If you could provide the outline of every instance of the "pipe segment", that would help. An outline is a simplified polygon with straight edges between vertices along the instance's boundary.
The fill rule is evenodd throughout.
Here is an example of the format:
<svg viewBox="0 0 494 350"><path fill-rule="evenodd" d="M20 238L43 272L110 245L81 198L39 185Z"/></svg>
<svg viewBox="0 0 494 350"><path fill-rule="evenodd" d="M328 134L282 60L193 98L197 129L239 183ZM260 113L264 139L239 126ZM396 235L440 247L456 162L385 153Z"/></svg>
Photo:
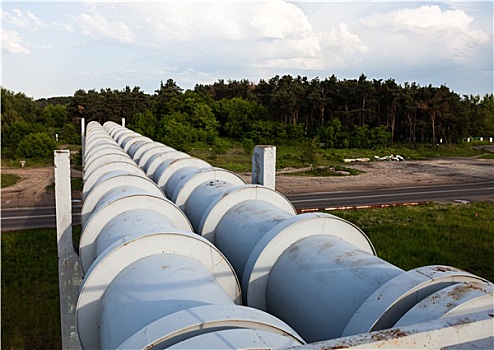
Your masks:
<svg viewBox="0 0 494 350"><path fill-rule="evenodd" d="M281 194L263 187L234 183L228 179L215 176L223 173L217 170L187 166L176 170L161 181L159 185L167 196L183 209L196 232L216 245L231 262L242 283L244 303L270 313L286 321L310 342L390 328L399 323L401 319L420 322L431 318L418 312L416 306L442 296L447 300L449 289L462 283L481 283L488 292L479 292L474 298L475 302L466 297L462 303L454 308L458 313L490 309L485 301L492 293L492 284L481 278L460 270L445 266L428 266L406 272L375 256L375 250L367 236L359 228L345 220L329 214L315 213L296 215L292 206ZM172 153L167 156L165 168L174 160L184 157ZM159 158L153 154L153 162L160 162Z"/></svg>
<svg viewBox="0 0 494 350"><path fill-rule="evenodd" d="M165 186L171 176L177 171L183 168L187 167L191 167L197 169L211 167L209 163L199 159L190 157L181 158L169 159L161 163L154 172L153 177L154 182L165 192Z"/></svg>
<svg viewBox="0 0 494 350"><path fill-rule="evenodd" d="M134 165L131 159L127 160L110 161L93 170L90 174L85 175L82 194L82 200L84 200L95 184L96 184L100 177L107 173L114 171L123 171L134 174L142 174L142 170Z"/></svg>
<svg viewBox="0 0 494 350"><path fill-rule="evenodd" d="M176 151L174 148L160 144L161 143L155 143L152 147L144 151L136 163L138 163L138 166L145 171L146 171L145 165L146 165L150 157L156 154L160 154L171 151Z"/></svg>
<svg viewBox="0 0 494 350"><path fill-rule="evenodd" d="M156 153L150 156L143 168L147 175L150 179L154 179L155 172L160 165L164 162L171 159L187 158L191 156L186 153L174 150L170 150L172 151L167 151Z"/></svg>
<svg viewBox="0 0 494 350"><path fill-rule="evenodd" d="M168 347L192 337L205 336L220 339L223 335L213 333L233 329L237 331L238 340L247 347L256 347L259 343L259 335L263 336L265 348L275 348L280 344L296 345L304 343L303 339L285 323L259 310L240 306L241 300L240 285L233 269L220 251L206 239L193 233L190 222L177 206L165 198L159 187L148 179L134 162L134 168L140 171L135 173L129 170L131 164L126 162L110 162L88 174L84 213L85 221L79 249L81 261L85 275L76 308L76 322L78 332L83 348L133 348ZM135 135L120 138L128 145L127 151L142 141L135 141ZM101 137L100 128L92 123L87 136ZM115 134L128 135L115 126L110 129ZM151 338L147 329L153 330Z"/></svg>
<svg viewBox="0 0 494 350"><path fill-rule="evenodd" d="M140 160L143 154L147 151L151 149L153 149L157 147L167 147L162 144L158 142L151 142L147 143L141 144L140 145L136 150L134 154L133 158L137 165L141 164L140 163Z"/></svg>
<svg viewBox="0 0 494 350"><path fill-rule="evenodd" d="M170 176L169 180L165 183L165 195L177 205L181 210L185 210L185 205L192 192L200 185L211 181L215 181L228 183L234 186L244 185L245 183L239 176L225 169L212 167L208 168L185 167L178 170Z"/></svg>
<svg viewBox="0 0 494 350"><path fill-rule="evenodd" d="M130 157L134 160L136 159L135 157L135 153L143 146L147 144L151 144L155 142L144 139L137 140L133 141L130 145L127 152Z"/></svg>
<svg viewBox="0 0 494 350"><path fill-rule="evenodd" d="M106 153L99 154L94 156L95 157L88 158L85 168L85 172L84 177L85 178L95 169L107 163L117 161L123 161L123 162L131 160L127 154L120 152L108 152L108 149Z"/></svg>
<svg viewBox="0 0 494 350"><path fill-rule="evenodd" d="M130 186L137 187L157 196L162 195L161 191L158 186L143 174L135 174L123 171L112 171L105 174L99 178L91 190L86 194L81 211L81 223L83 227L92 212L93 212L96 204L102 194L104 194L110 190L120 186Z"/></svg>

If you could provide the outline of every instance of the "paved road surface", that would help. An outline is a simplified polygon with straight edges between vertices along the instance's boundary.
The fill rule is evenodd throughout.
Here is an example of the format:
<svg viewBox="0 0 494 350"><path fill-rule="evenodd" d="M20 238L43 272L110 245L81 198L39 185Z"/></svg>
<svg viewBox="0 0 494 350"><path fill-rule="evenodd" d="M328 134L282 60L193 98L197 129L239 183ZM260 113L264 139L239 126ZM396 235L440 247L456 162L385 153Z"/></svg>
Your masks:
<svg viewBox="0 0 494 350"><path fill-rule="evenodd" d="M494 200L494 181L487 182L447 185L385 189L380 189L352 192L336 192L296 194L286 196L293 204L296 209L328 209L402 203L434 201L474 201L480 199ZM55 207L37 207L35 208L22 208L2 209L1 216L2 231L33 228L56 227L55 214ZM73 203L73 224L80 224L81 203Z"/></svg>
<svg viewBox="0 0 494 350"><path fill-rule="evenodd" d="M473 201L479 198L494 200L494 181L488 182L447 185L442 185L414 187L369 190L354 192L342 192L295 194L287 196L296 209L321 208L326 208L330 209L335 208L351 206L361 206L415 202L438 201L449 201L460 200Z"/></svg>

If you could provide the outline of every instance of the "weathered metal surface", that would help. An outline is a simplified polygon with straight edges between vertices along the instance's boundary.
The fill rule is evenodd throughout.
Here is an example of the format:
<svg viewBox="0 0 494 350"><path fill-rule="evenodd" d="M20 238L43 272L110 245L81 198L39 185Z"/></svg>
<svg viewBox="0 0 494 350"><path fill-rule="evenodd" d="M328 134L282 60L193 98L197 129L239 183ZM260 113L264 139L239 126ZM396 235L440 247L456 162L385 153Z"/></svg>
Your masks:
<svg viewBox="0 0 494 350"><path fill-rule="evenodd" d="M481 347L475 346L471 348L483 349L487 349L481 345L492 344L494 324L494 313L490 312L482 312L443 319L401 327L366 333L299 346L288 348L290 350L321 350L344 349L461 349L470 348L467 343L474 343L480 340ZM454 346L458 344L462 346L458 348Z"/></svg>
<svg viewBox="0 0 494 350"><path fill-rule="evenodd" d="M155 321L134 334L129 339L119 346L119 349L161 349L170 347L184 340L203 334L209 334L216 331L221 331L227 329L248 329L265 331L286 337L291 341L301 344L305 343L303 339L290 327L283 322L271 315L256 309L235 305L208 305L192 308L184 311L180 311ZM256 334L249 334L255 338L249 341L251 342L258 340ZM274 348L268 344L261 348ZM279 344L277 340L275 344Z"/></svg>
<svg viewBox="0 0 494 350"><path fill-rule="evenodd" d="M353 317L347 325L343 335L348 335L364 333L393 327L398 320L416 304L425 298L443 289L455 284L463 282L488 282L479 277L459 269L447 266L427 266L411 270L394 278L385 283L368 298L355 313Z"/></svg>
<svg viewBox="0 0 494 350"><path fill-rule="evenodd" d="M463 282L452 285L441 290L425 298L413 306L399 321L395 323L395 327L399 327L433 320L488 310L494 308L494 285L490 283L478 281L479 282Z"/></svg>
<svg viewBox="0 0 494 350"><path fill-rule="evenodd" d="M170 349L182 349L186 350L195 349L209 349L213 350L218 349L279 349L291 346L300 345L300 343L288 337L270 332L259 330L240 328L238 329L227 329L211 333L207 333L191 337L167 348Z"/></svg>

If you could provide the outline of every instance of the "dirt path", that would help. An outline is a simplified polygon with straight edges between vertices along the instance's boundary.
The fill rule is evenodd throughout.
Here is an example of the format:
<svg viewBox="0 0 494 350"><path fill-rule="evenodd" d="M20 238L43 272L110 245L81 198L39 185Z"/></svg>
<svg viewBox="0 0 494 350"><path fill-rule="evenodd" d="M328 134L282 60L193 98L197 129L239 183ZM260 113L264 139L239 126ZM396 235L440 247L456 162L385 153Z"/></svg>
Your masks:
<svg viewBox="0 0 494 350"><path fill-rule="evenodd" d="M443 158L424 161L385 162L352 163L351 167L365 172L356 176L322 177L310 177L279 175L276 179L276 189L284 194L318 192L345 191L374 188L421 186L470 182L490 181L494 179L494 159L466 158ZM21 207L49 206L54 205L54 190L46 188L54 182L53 166L40 168L2 169L3 174L18 174L22 179L16 184L1 190L1 205L6 208ZM239 174L247 183L251 183L251 175L247 173ZM72 171L72 177L80 177L81 173L77 171ZM492 200L494 194L486 194Z"/></svg>

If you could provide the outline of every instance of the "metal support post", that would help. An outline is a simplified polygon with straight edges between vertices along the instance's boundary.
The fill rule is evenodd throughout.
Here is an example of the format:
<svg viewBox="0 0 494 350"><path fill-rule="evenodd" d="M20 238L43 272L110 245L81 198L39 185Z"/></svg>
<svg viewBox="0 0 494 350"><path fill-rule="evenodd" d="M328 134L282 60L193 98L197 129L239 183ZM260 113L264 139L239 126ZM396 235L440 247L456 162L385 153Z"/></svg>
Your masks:
<svg viewBox="0 0 494 350"><path fill-rule="evenodd" d="M85 163L85 118L81 118L81 143L82 151L81 149L82 155L81 153L82 159L82 166L84 169Z"/></svg>
<svg viewBox="0 0 494 350"><path fill-rule="evenodd" d="M78 257L73 247L72 234L72 217L71 198L70 175L70 154L68 150L58 150L54 152L55 174L56 208L57 234L57 242L59 281L60 306L61 320L62 344L62 349L81 349L75 325L75 306L77 302L78 293L82 275Z"/></svg>

